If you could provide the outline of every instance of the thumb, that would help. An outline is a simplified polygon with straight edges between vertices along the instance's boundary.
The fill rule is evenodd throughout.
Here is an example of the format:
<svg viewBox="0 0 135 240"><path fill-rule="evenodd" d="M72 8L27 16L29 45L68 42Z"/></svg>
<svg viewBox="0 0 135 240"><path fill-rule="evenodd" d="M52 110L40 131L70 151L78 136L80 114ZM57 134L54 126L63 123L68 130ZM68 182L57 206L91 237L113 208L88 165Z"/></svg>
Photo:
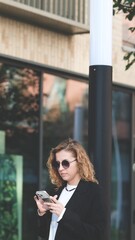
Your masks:
<svg viewBox="0 0 135 240"><path fill-rule="evenodd" d="M54 198L57 199L58 195L54 195Z"/></svg>
<svg viewBox="0 0 135 240"><path fill-rule="evenodd" d="M37 201L37 196L34 196L34 200Z"/></svg>
<svg viewBox="0 0 135 240"><path fill-rule="evenodd" d="M51 196L52 201L55 203L57 202L57 197L59 196L55 195L53 197Z"/></svg>

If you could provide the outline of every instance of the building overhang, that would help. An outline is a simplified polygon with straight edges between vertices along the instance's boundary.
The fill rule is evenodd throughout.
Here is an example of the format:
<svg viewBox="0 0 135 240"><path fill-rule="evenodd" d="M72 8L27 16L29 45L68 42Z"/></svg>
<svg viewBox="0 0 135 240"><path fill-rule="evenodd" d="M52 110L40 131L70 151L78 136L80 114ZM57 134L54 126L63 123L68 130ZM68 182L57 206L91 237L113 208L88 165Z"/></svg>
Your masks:
<svg viewBox="0 0 135 240"><path fill-rule="evenodd" d="M20 3L14 1L6 0L0 0L0 14L9 18L13 18L13 19L29 23L30 24L35 25L54 31L60 32L66 34L78 34L89 33L89 27L84 24L79 23L75 21L62 17L58 15L47 12L30 6Z"/></svg>

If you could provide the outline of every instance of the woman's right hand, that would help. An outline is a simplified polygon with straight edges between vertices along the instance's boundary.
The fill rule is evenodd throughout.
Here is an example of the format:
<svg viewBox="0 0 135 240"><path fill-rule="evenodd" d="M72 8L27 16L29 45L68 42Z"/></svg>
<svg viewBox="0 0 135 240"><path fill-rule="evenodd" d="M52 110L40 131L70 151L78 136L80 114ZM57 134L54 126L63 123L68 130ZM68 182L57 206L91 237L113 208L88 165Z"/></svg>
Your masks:
<svg viewBox="0 0 135 240"><path fill-rule="evenodd" d="M38 211L38 213L43 214L45 214L46 211L50 209L49 208L45 202L39 197L38 198L35 194L34 199L37 205Z"/></svg>

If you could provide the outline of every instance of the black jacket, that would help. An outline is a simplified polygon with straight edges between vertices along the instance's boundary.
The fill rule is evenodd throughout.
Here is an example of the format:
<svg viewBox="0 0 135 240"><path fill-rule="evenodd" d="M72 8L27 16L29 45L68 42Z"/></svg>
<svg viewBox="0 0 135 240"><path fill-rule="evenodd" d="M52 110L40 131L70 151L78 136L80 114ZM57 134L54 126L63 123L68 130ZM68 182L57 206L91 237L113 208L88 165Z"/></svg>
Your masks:
<svg viewBox="0 0 135 240"><path fill-rule="evenodd" d="M62 218L59 222L55 238L55 240L104 240L104 230L105 226L104 209L102 201L100 188L98 184L90 182L83 181L81 180L78 185L74 193L69 201L66 206L66 210ZM38 217L39 221L39 236L43 237L43 239L48 240L49 230L51 218L52 214L48 211L45 215ZM60 195L62 188L54 194Z"/></svg>

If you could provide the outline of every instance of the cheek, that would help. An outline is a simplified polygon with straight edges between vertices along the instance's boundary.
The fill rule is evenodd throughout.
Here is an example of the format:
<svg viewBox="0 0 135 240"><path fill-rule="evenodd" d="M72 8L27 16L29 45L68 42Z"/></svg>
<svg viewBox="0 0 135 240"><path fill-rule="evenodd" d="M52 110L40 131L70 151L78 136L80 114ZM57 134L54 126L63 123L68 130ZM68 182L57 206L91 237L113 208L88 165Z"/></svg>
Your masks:
<svg viewBox="0 0 135 240"><path fill-rule="evenodd" d="M78 174L79 173L79 169L80 168L76 167L72 170L72 174Z"/></svg>

